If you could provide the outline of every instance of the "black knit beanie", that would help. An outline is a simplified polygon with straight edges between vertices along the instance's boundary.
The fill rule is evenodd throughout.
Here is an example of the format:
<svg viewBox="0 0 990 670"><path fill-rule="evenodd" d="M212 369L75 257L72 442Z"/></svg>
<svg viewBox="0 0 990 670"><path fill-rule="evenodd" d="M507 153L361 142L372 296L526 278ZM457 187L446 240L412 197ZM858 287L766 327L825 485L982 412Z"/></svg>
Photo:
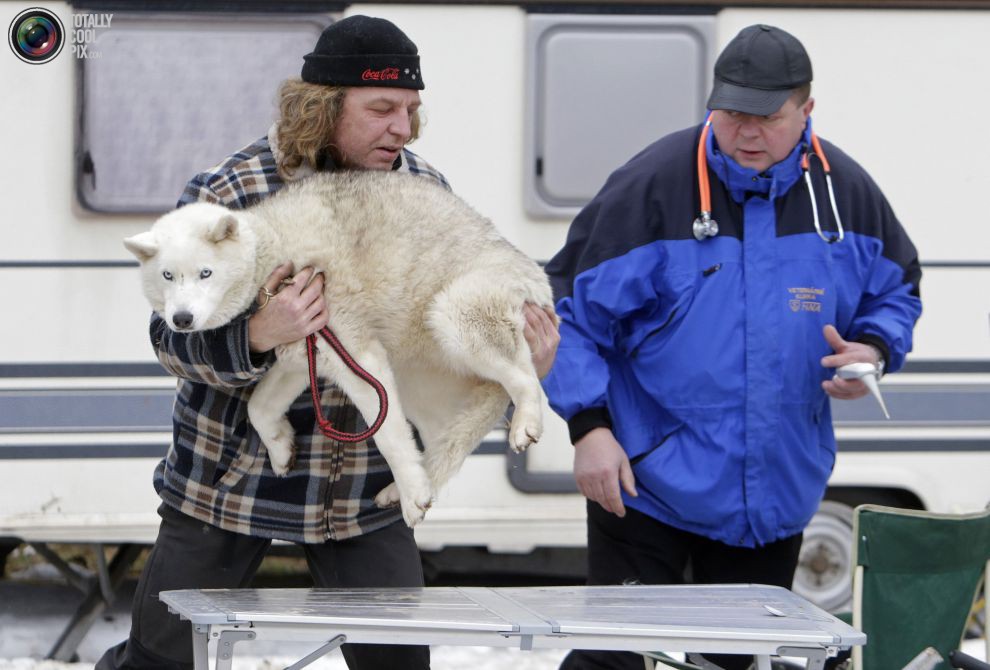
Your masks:
<svg viewBox="0 0 990 670"><path fill-rule="evenodd" d="M422 90L424 86L421 75L417 46L397 27L385 19L356 15L333 23L323 31L313 51L305 56L301 76L304 81L316 84L339 86L383 86Z"/></svg>

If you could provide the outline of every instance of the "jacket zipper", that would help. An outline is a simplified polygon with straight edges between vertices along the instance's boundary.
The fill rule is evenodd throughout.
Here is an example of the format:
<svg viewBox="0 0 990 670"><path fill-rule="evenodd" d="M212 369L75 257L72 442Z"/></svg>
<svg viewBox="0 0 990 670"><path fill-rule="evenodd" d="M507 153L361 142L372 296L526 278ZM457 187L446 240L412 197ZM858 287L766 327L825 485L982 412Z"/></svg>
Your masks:
<svg viewBox="0 0 990 670"><path fill-rule="evenodd" d="M678 312L679 308L674 308L666 320L660 326L649 332L637 346L630 352L629 356L633 358L637 357L640 349L648 340L666 328L671 322Z"/></svg>

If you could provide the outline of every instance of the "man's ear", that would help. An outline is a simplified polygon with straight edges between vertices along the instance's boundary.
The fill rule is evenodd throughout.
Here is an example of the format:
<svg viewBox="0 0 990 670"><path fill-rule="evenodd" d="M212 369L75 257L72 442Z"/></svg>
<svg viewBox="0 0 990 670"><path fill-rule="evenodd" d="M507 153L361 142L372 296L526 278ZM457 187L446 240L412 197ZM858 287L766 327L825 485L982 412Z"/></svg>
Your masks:
<svg viewBox="0 0 990 670"><path fill-rule="evenodd" d="M223 215L213 224L209 228L207 232L207 239L212 242L217 243L227 239L237 239L239 224L238 219L232 214L228 212Z"/></svg>
<svg viewBox="0 0 990 670"><path fill-rule="evenodd" d="M142 263L146 262L154 256L158 251L158 245L152 232L148 231L123 239L124 246Z"/></svg>

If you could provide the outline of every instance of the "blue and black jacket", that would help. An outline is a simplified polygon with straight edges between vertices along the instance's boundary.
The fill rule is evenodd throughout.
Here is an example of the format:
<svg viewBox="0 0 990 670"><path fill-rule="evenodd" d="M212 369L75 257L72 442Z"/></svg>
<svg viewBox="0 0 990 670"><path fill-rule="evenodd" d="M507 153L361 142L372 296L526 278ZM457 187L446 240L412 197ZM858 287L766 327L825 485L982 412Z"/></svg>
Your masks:
<svg viewBox="0 0 990 670"><path fill-rule="evenodd" d="M763 173L742 167L718 150L711 134L707 144L713 213L720 234L698 243L691 230L700 202L694 160L701 127L677 132L651 145L610 176L605 186L572 223L565 246L546 267L554 288L562 338L553 369L543 383L553 409L568 421L573 441L597 426L610 426L632 462L639 498L623 495L625 504L676 527L737 546L758 546L801 532L816 510L834 463L836 448L828 399L820 384L835 372L821 366L821 358L832 353L821 331L832 323L845 339L868 342L882 349L888 372L900 368L911 345L913 327L921 311L917 252L876 184L860 166L835 146L823 141L846 238L830 244L817 234L800 163L811 122L803 139L789 156ZM833 232L837 229L819 164L811 163L822 229Z"/></svg>

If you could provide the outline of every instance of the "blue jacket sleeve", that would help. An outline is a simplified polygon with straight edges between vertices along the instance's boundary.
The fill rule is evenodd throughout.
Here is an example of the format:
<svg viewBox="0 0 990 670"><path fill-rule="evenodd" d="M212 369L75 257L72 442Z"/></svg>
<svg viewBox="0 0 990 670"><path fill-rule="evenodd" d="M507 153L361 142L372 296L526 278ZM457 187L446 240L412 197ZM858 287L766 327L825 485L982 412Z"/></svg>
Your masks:
<svg viewBox="0 0 990 670"><path fill-rule="evenodd" d="M886 371L892 372L902 368L907 353L911 351L913 329L921 313L920 287L921 271L916 249L877 186L868 178L868 186L872 192L870 216L880 222L879 233L881 248L880 254L874 259L867 274L859 305L846 333L847 338L870 343L881 349L886 362Z"/></svg>
<svg viewBox="0 0 990 670"><path fill-rule="evenodd" d="M552 370L543 382L551 407L571 425L572 440L588 430L575 430L575 420L589 429L599 425L610 425L606 396L610 378L609 358L617 354L621 338L623 321L638 312L653 309L658 298L653 278L659 276L664 260L662 247L658 244L637 245L639 240L623 235L622 227L647 228L648 209L642 206L643 198L632 197L620 180L613 177L600 194L580 213L571 226L565 246L546 267L554 289L557 312L561 319L561 340ZM589 414L596 418L589 422L580 418Z"/></svg>

